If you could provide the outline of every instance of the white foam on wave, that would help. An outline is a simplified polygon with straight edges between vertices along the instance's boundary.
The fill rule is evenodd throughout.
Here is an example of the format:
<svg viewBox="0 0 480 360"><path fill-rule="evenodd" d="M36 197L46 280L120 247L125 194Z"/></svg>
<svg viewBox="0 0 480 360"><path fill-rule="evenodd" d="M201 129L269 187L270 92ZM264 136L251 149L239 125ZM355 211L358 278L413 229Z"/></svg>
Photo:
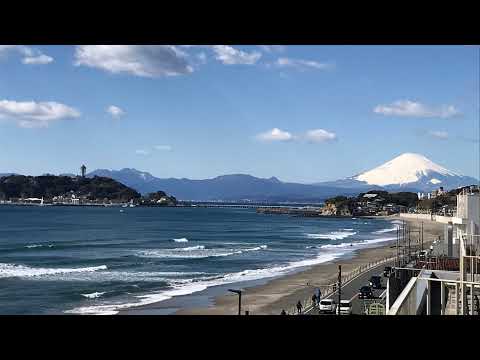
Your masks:
<svg viewBox="0 0 480 360"><path fill-rule="evenodd" d="M241 254L245 252L257 251L266 249L268 245L262 245L255 247L251 248L235 249L208 249L201 245L198 246L182 248L168 249L158 249L146 250L138 252L134 255L141 257L154 258L194 258L196 259L212 257L222 257Z"/></svg>
<svg viewBox="0 0 480 360"><path fill-rule="evenodd" d="M308 233L306 234L308 238L312 239L333 240L342 240L349 237L354 235L358 233L357 232L347 231L334 231L327 234L320 234Z"/></svg>
<svg viewBox="0 0 480 360"><path fill-rule="evenodd" d="M381 234L395 231L398 229L395 227L393 228L389 228L383 229L376 231L373 232L373 234Z"/></svg>
<svg viewBox="0 0 480 360"><path fill-rule="evenodd" d="M200 250L204 250L206 246L200 245L196 246L182 248L178 248L172 250L176 251L187 251Z"/></svg>
<svg viewBox="0 0 480 360"><path fill-rule="evenodd" d="M90 299L93 299L101 297L102 295L106 293L107 292L93 292L95 293L84 294L80 294L83 296Z"/></svg>
<svg viewBox="0 0 480 360"><path fill-rule="evenodd" d="M348 248L352 248L352 250L378 243L391 241L397 239L393 237L384 237L386 238L368 239L370 240L357 241L350 243L332 244L328 244L320 246L319 248L324 249L329 249Z"/></svg>
<svg viewBox="0 0 480 360"><path fill-rule="evenodd" d="M182 243L190 241L186 238L181 238L175 239L174 237L173 241L175 242Z"/></svg>
<svg viewBox="0 0 480 360"><path fill-rule="evenodd" d="M21 265L4 263L0 263L0 278L19 277L36 277L54 275L58 275L72 273L91 272L108 269L106 265L97 266L93 267L75 268L35 268L27 266Z"/></svg>
<svg viewBox="0 0 480 360"><path fill-rule="evenodd" d="M342 230L346 231L352 231L355 229L351 228L346 228Z"/></svg>
<svg viewBox="0 0 480 360"><path fill-rule="evenodd" d="M30 245L26 245L25 248L36 248L48 246L50 248L51 248L55 245L50 244L46 245L40 244L32 244Z"/></svg>
<svg viewBox="0 0 480 360"><path fill-rule="evenodd" d="M137 301L130 303L122 303L104 304L96 306L85 306L65 311L65 313L80 314L103 315L112 315L116 314L121 310L146 305L163 301L176 296L187 295L201 291L213 286L224 285L237 282L250 281L273 277L286 274L298 268L310 266L334 260L344 254L343 252L337 252L335 253L328 253L320 254L314 258L291 262L285 265L268 268L245 270L240 272L227 274L223 276L216 276L197 279L186 279L175 284L170 289L150 294L136 296Z"/></svg>

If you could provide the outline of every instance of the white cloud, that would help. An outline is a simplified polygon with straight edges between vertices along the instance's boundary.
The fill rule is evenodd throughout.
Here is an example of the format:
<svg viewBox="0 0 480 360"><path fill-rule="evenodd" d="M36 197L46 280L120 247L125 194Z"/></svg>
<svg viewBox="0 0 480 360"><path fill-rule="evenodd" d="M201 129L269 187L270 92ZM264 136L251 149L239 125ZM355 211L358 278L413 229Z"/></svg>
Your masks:
<svg viewBox="0 0 480 360"><path fill-rule="evenodd" d="M316 61L299 59L295 59L283 57L278 59L274 64L277 67L284 67L282 68L288 67L296 69L302 71L309 69L325 70L333 67L332 64L325 63L321 63Z"/></svg>
<svg viewBox="0 0 480 360"><path fill-rule="evenodd" d="M258 45L263 51L267 53L278 52L280 53L285 51L286 49L286 47L282 45Z"/></svg>
<svg viewBox="0 0 480 360"><path fill-rule="evenodd" d="M49 123L53 121L71 118L76 118L80 116L80 112L73 108L63 104L55 102L39 102L29 101L21 102L6 100L0 100L0 118L11 119L17 121L18 125L25 128L42 127L48 127Z"/></svg>
<svg viewBox="0 0 480 360"><path fill-rule="evenodd" d="M22 60L22 63L27 64L37 65L38 64L47 64L53 62L53 58L49 56L42 54L41 55L28 57L24 57Z"/></svg>
<svg viewBox="0 0 480 360"><path fill-rule="evenodd" d="M440 139L447 139L448 137L448 133L445 131L429 131L428 134L433 137Z"/></svg>
<svg viewBox="0 0 480 360"><path fill-rule="evenodd" d="M399 100L387 105L379 105L375 107L373 111L378 114L387 115L407 117L416 117L431 118L433 117L448 118L459 115L461 113L452 105L445 105L435 108L430 107L418 102L407 100Z"/></svg>
<svg viewBox="0 0 480 360"><path fill-rule="evenodd" d="M21 45L0 45L0 55L5 54L12 52L16 52L23 56L22 61L23 64L30 65L48 64L53 62L53 58L44 54L37 49L31 48L27 46Z"/></svg>
<svg viewBox="0 0 480 360"><path fill-rule="evenodd" d="M226 45L213 45L211 47L215 53L215 58L220 61L224 64L229 65L239 64L252 65L256 63L260 59L262 55L260 52L255 51L248 53L234 48L234 47Z"/></svg>
<svg viewBox="0 0 480 360"><path fill-rule="evenodd" d="M307 131L307 132L305 136L306 139L311 142L319 143L331 141L335 140L337 138L335 133L332 133L327 131L323 129L314 129Z"/></svg>
<svg viewBox="0 0 480 360"><path fill-rule="evenodd" d="M164 151L171 151L172 149L173 148L169 145L157 145L153 147L157 150Z"/></svg>
<svg viewBox="0 0 480 360"><path fill-rule="evenodd" d="M115 118L118 118L125 114L125 112L120 108L116 106L112 105L106 109L107 112Z"/></svg>
<svg viewBox="0 0 480 360"><path fill-rule="evenodd" d="M258 140L271 142L269 141L288 141L293 139L293 138L292 134L286 131L281 130L277 128L273 128L273 129L263 133L259 134L256 136Z"/></svg>
<svg viewBox="0 0 480 360"><path fill-rule="evenodd" d="M151 153L147 150L143 149L138 149L134 152L138 155L143 155L145 156L150 154Z"/></svg>
<svg viewBox="0 0 480 360"><path fill-rule="evenodd" d="M183 75L188 74L193 72L193 67L188 63L186 54L176 46L170 45L80 45L76 47L75 58L75 65L80 66L81 65L104 70L113 73L126 73L142 77L154 77Z"/></svg>

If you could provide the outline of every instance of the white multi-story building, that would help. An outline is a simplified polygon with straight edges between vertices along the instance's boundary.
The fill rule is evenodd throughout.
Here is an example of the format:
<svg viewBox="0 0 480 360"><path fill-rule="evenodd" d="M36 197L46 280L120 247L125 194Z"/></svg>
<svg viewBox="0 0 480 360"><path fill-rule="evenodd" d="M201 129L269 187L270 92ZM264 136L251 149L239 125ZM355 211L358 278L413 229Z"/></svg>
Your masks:
<svg viewBox="0 0 480 360"><path fill-rule="evenodd" d="M471 192L470 188L457 195L457 211L448 221L445 226L445 244L448 248L446 260L438 257L427 260L431 266L419 268L408 270L417 272L408 282L392 305L387 298L387 315L396 315L434 314L443 315L453 314L458 315L480 315L480 194ZM457 271L444 270L445 261L451 261L448 259L457 259L458 263ZM387 294L390 284L390 280L387 286Z"/></svg>

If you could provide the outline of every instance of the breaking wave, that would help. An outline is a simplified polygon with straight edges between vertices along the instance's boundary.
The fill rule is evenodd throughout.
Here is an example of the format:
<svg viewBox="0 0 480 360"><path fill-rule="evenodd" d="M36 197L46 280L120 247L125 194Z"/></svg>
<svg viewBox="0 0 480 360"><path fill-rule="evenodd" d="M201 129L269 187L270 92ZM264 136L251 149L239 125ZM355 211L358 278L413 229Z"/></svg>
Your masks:
<svg viewBox="0 0 480 360"><path fill-rule="evenodd" d="M93 267L75 268L35 268L27 266L14 264L0 263L0 278L21 277L36 277L52 275L65 274L71 273L90 272L107 269L106 265L97 266Z"/></svg>
<svg viewBox="0 0 480 360"><path fill-rule="evenodd" d="M83 296L90 299L93 299L101 297L102 295L106 293L107 292L93 292L95 293L84 294L80 294Z"/></svg>
<svg viewBox="0 0 480 360"><path fill-rule="evenodd" d="M55 245L51 244L46 245L40 244L33 244L29 245L26 245L25 248L34 248L47 247L47 245L50 249L51 248Z"/></svg>
<svg viewBox="0 0 480 360"><path fill-rule="evenodd" d="M392 232L397 230L397 228L393 227L395 228L388 228L372 232L374 233L372 234L381 234L389 232Z"/></svg>
<svg viewBox="0 0 480 360"><path fill-rule="evenodd" d="M238 282L256 280L283 275L299 268L318 264L331 261L343 255L343 252L320 254L314 258L291 262L282 266L276 266L269 268L245 270L240 272L225 274L227 275L184 280L172 285L171 289L145 295L136 296L137 301L128 303L122 303L104 304L96 306L88 306L80 307L65 311L65 313L80 314L105 315L113 315L124 309L146 305L166 300L176 296L187 295L204 290L210 287Z"/></svg>
<svg viewBox="0 0 480 360"><path fill-rule="evenodd" d="M182 248L178 248L172 250L179 251L186 251L201 250L205 249L205 246L201 245L197 245L199 246L188 247Z"/></svg>
<svg viewBox="0 0 480 360"><path fill-rule="evenodd" d="M174 238L173 241L176 242L181 243L190 241L186 238L177 238L179 239Z"/></svg>
<svg viewBox="0 0 480 360"><path fill-rule="evenodd" d="M251 248L237 249L208 249L204 246L200 245L199 246L189 247L184 248L166 249L156 249L140 251L134 255L141 257L154 258L187 258L195 259L213 257L222 257L241 254L245 252L257 251L266 249L268 245L263 245Z"/></svg>
<svg viewBox="0 0 480 360"><path fill-rule="evenodd" d="M368 239L370 240L357 241L349 243L334 244L330 244L319 246L319 248L324 249L329 249L348 248L352 248L352 251L353 250L373 244L390 241L397 239L394 237L384 237L386 238Z"/></svg>
<svg viewBox="0 0 480 360"><path fill-rule="evenodd" d="M358 233L357 232L347 231L334 231L327 234L320 234L308 233L306 234L308 238L314 239L331 240L342 240L349 237L354 235Z"/></svg>

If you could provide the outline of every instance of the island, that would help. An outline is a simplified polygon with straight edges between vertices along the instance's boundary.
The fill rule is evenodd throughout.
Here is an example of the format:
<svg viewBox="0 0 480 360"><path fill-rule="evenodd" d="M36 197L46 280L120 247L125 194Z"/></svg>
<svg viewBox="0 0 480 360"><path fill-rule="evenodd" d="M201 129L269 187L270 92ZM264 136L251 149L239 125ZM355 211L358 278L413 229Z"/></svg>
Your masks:
<svg viewBox="0 0 480 360"><path fill-rule="evenodd" d="M0 204L29 205L97 205L152 206L174 206L178 203L175 198L160 191L143 196L135 190L111 178L96 176L90 178L83 176L67 176L45 175L39 176L9 175L0 178Z"/></svg>

